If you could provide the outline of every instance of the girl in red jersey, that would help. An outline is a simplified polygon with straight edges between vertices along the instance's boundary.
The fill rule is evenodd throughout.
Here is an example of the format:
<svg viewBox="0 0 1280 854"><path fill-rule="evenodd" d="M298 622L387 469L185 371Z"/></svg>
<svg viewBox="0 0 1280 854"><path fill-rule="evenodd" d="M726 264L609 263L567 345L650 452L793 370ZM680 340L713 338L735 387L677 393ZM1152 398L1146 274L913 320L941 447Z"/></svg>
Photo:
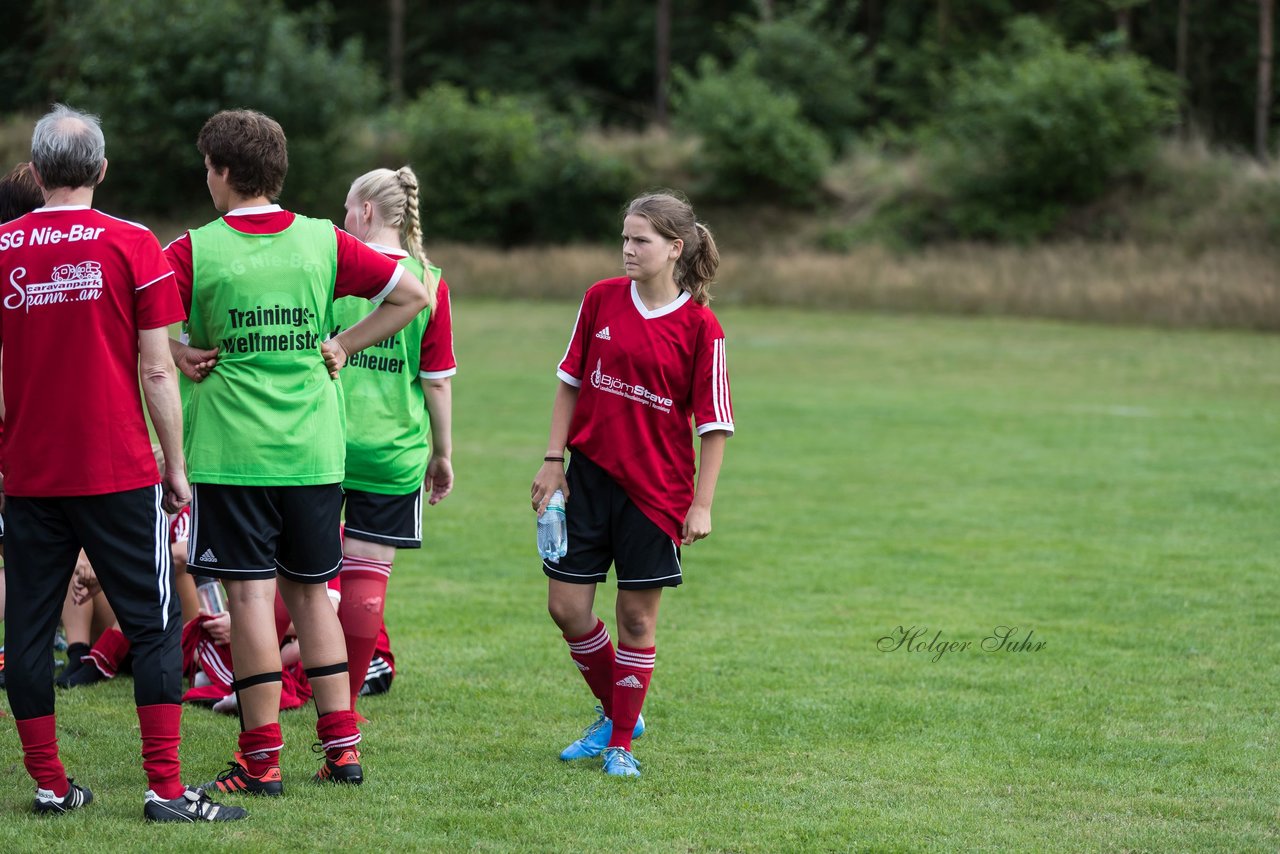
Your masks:
<svg viewBox="0 0 1280 854"><path fill-rule="evenodd" d="M711 234L684 199L665 192L640 196L628 204L623 225L623 257L626 276L597 282L584 297L566 354L560 364L547 453L530 489L533 508L541 515L556 489L564 491L569 550L559 561L542 561L549 580L548 609L570 648L570 654L600 704L598 720L560 754L562 761L604 754L603 771L614 776L640 776L639 766L629 748L645 728L640 713L654 667L656 622L662 589L681 584L680 548L706 537L711 532L711 508L727 437L734 431L722 328L707 305L719 257ZM606 579L610 562L617 572L617 650L593 607L596 585ZM700 439L700 469L696 482L692 422ZM564 450L573 452L566 474Z"/></svg>

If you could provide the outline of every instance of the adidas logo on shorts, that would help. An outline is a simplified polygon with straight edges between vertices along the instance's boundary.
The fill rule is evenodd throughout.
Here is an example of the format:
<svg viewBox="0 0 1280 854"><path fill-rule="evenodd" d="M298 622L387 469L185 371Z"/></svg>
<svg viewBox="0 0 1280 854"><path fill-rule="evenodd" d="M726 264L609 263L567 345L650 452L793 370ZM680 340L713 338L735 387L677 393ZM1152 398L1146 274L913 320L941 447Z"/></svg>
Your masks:
<svg viewBox="0 0 1280 854"><path fill-rule="evenodd" d="M207 548L200 556L199 560L204 563L210 563L215 564L218 562L216 557L211 548Z"/></svg>
<svg viewBox="0 0 1280 854"><path fill-rule="evenodd" d="M597 332L594 337L604 340L611 340L610 330L608 326L607 326Z"/></svg>
<svg viewBox="0 0 1280 854"><path fill-rule="evenodd" d="M618 681L614 684L621 687L639 689L643 689L644 687L642 683L638 680L634 674L629 674L624 678Z"/></svg>

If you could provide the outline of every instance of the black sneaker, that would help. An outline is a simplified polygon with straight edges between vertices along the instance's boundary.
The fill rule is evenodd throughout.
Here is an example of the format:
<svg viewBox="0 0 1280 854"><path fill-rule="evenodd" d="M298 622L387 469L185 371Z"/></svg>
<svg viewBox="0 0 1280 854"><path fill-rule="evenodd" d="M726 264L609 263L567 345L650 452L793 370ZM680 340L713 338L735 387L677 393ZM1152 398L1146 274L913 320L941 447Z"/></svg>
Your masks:
<svg viewBox="0 0 1280 854"><path fill-rule="evenodd" d="M228 763L228 769L224 771L213 781L199 788L221 794L250 794L266 796L279 796L283 794L282 774L278 765L271 767L260 776L252 776L241 762L241 754L237 752L234 760Z"/></svg>
<svg viewBox="0 0 1280 854"><path fill-rule="evenodd" d="M93 801L93 795L88 788L75 784L73 780L68 780L70 787L66 795L61 798L56 797L51 790L37 788L33 809L37 815L59 815L85 806Z"/></svg>
<svg viewBox="0 0 1280 854"><path fill-rule="evenodd" d="M323 764L313 777L313 783L324 783L328 782L358 785L363 783L363 774L360 762L361 756L360 752L354 748L340 748L325 752L325 758ZM318 751L319 745L314 745L312 749Z"/></svg>
<svg viewBox="0 0 1280 854"><path fill-rule="evenodd" d="M161 799L152 789L147 791L144 806L144 819L148 821L163 822L231 821L244 819L249 815L243 807L222 805L210 799L203 789L188 787L182 795L172 800Z"/></svg>

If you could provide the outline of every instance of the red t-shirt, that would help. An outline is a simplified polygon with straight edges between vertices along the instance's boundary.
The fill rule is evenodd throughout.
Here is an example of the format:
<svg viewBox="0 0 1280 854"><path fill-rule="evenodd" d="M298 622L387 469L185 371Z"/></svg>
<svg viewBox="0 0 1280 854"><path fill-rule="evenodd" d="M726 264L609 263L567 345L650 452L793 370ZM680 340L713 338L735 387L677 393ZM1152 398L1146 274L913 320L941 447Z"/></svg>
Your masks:
<svg viewBox="0 0 1280 854"><path fill-rule="evenodd" d="M185 318L170 269L154 236L146 228L79 205L40 209L0 226L0 284L3 288L0 334L3 345L3 389L6 414L4 437L5 491L13 496L44 497L105 494L150 486L160 482L143 413L139 382L138 331L168 326Z"/></svg>
<svg viewBox="0 0 1280 854"><path fill-rule="evenodd" d="M437 288L436 305L425 328L420 348L420 361L419 376L428 379L442 379L456 375L457 367L453 346L453 336L448 284L442 277ZM397 261L408 257L408 252L376 244L367 244L388 258Z"/></svg>
<svg viewBox="0 0 1280 854"><path fill-rule="evenodd" d="M386 295L397 283L402 270L400 266L341 229L335 226L337 241L337 272L334 294L335 299L346 296L358 296L370 299L378 299ZM277 234L288 228L294 221L296 215L275 205L232 210L222 218L234 230L248 234ZM163 249L175 276L183 307L189 312L191 304L193 272L193 257L189 234L183 234Z"/></svg>
<svg viewBox="0 0 1280 854"><path fill-rule="evenodd" d="M568 445L602 467L646 516L678 542L694 493L694 456L691 421L696 422L698 435L714 430L734 431L722 327L708 307L698 305L686 292L659 310L647 310L629 278L602 280L589 289L580 308L573 335L557 373L562 380L580 389L570 426Z"/></svg>

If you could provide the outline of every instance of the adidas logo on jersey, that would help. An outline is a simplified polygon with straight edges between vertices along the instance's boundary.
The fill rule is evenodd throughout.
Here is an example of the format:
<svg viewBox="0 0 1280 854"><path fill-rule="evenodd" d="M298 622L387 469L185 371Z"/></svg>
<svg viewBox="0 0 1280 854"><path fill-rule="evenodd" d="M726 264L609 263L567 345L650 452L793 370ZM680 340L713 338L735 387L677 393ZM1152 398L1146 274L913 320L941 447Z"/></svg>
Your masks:
<svg viewBox="0 0 1280 854"><path fill-rule="evenodd" d="M211 548L205 550L203 554L200 556L199 560L204 563L209 563L216 564L218 561Z"/></svg>
<svg viewBox="0 0 1280 854"><path fill-rule="evenodd" d="M608 326L607 326L595 333L595 337L599 339L606 340L611 340L610 330Z"/></svg>
<svg viewBox="0 0 1280 854"><path fill-rule="evenodd" d="M614 684L621 687L639 689L644 689L643 685L634 674L629 674L624 678L618 681Z"/></svg>

